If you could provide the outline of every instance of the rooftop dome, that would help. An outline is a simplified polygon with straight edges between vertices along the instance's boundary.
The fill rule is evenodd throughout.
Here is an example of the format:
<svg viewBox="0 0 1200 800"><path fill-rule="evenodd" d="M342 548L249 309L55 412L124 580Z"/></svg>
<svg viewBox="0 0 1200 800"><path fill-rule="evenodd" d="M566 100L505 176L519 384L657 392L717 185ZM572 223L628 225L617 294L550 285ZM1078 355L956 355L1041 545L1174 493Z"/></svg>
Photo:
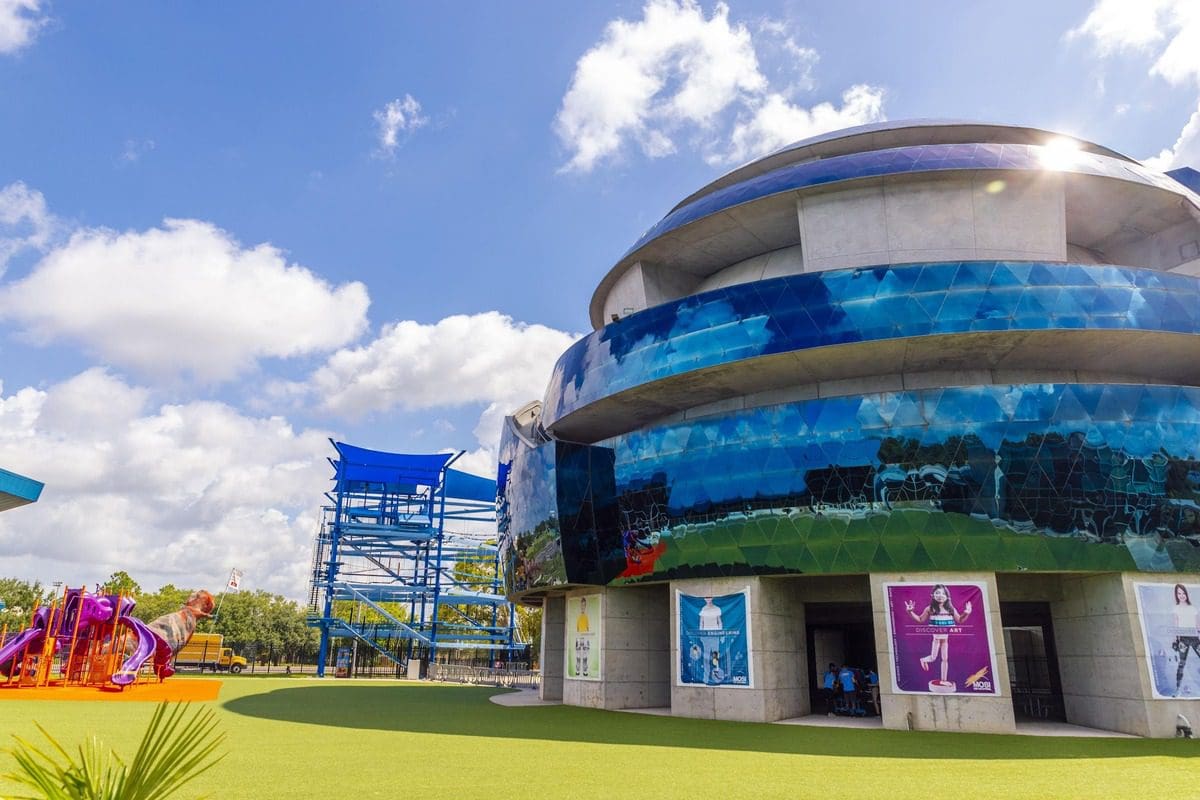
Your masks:
<svg viewBox="0 0 1200 800"><path fill-rule="evenodd" d="M802 139L734 169L681 200L672 211L722 188L786 165L851 153L872 151L895 147L928 144L990 143L1043 145L1052 140L1069 139L1078 144L1080 150L1136 163L1133 159L1095 143L1062 133L1028 126L953 119L910 119L875 123L837 130Z"/></svg>

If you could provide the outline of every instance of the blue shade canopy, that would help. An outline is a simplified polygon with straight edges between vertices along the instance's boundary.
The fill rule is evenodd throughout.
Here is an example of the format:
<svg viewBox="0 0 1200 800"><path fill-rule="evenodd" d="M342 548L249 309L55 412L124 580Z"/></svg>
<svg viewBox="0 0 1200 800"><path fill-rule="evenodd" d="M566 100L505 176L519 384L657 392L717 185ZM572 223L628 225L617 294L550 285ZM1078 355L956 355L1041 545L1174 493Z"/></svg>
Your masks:
<svg viewBox="0 0 1200 800"><path fill-rule="evenodd" d="M496 500L497 484L495 480L470 474L449 468L446 475L445 488L445 495L456 499L492 503Z"/></svg>
<svg viewBox="0 0 1200 800"><path fill-rule="evenodd" d="M6 510L37 501L45 484L40 482L0 468L0 511Z"/></svg>
<svg viewBox="0 0 1200 800"><path fill-rule="evenodd" d="M401 454L370 450L338 442L332 442L338 453L342 480L349 482L354 481L412 487L416 485L437 486L441 483L441 474L447 463L454 457L455 453L425 454Z"/></svg>

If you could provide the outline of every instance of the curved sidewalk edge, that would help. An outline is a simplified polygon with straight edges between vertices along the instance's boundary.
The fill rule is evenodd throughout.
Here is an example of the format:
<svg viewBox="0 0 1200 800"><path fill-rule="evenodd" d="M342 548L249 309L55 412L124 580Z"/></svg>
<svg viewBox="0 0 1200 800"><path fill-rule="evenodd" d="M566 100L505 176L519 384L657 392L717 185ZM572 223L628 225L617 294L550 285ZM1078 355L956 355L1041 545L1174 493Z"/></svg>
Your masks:
<svg viewBox="0 0 1200 800"><path fill-rule="evenodd" d="M507 692L491 696L489 700L493 703L501 706L512 707L551 706L563 705L561 701L547 701L540 698L537 691L532 689L523 689L518 691Z"/></svg>

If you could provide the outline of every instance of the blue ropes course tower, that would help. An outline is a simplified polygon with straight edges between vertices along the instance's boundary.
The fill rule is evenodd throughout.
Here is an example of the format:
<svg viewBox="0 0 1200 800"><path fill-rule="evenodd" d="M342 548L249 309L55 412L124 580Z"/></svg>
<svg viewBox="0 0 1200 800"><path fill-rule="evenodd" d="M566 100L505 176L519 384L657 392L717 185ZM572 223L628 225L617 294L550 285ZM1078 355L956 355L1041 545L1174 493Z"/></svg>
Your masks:
<svg viewBox="0 0 1200 800"><path fill-rule="evenodd" d="M322 631L317 674L324 676L331 643L336 638L358 640L401 667L414 657L435 660L440 650L512 652L525 646L515 638L515 610L505 597L495 538L495 481L449 468L462 453L418 455L381 452L332 441L338 457L331 460L334 481L314 548L308 622Z"/></svg>

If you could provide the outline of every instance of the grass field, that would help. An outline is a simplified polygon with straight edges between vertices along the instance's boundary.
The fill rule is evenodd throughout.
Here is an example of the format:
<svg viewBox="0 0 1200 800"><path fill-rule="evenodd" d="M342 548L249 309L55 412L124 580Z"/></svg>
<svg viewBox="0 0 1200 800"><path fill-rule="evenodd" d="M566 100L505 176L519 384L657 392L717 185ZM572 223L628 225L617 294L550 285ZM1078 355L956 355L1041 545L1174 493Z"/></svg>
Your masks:
<svg viewBox="0 0 1200 800"><path fill-rule="evenodd" d="M984 800L988 798L1190 798L1200 796L1200 741L1190 740L1079 739L851 730L689 720L563 707L503 708L487 701L495 689L410 683L226 678L216 707L226 736L225 759L178 797L245 798L255 800L311 798L606 798L641 797L703 799L784 797ZM67 744L94 732L123 754L132 754L153 704L0 700L0 731L36 738L35 719ZM0 754L0 774L12 769L11 756ZM0 797L11 794L14 785L0 780Z"/></svg>

